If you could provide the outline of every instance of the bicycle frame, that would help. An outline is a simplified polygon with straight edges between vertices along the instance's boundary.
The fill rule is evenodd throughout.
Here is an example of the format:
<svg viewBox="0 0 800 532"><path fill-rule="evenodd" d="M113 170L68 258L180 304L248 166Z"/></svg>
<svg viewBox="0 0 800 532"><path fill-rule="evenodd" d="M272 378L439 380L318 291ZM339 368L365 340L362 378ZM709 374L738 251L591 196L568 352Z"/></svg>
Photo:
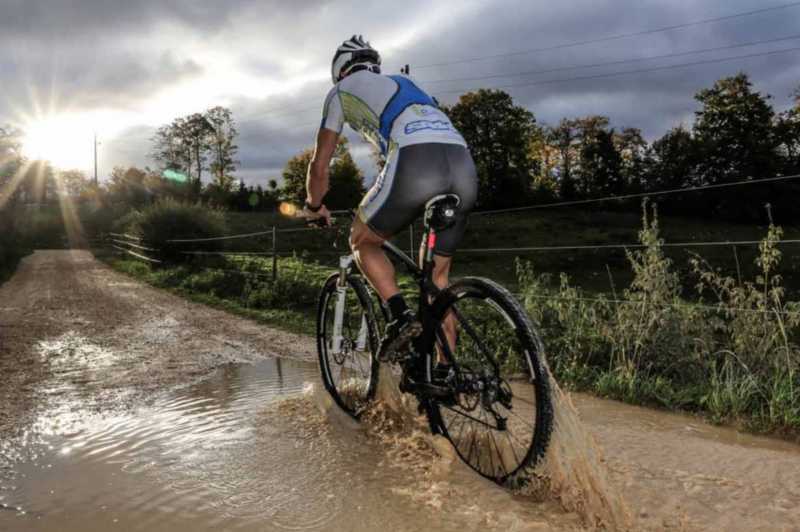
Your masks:
<svg viewBox="0 0 800 532"><path fill-rule="evenodd" d="M436 240L436 231L430 224L426 222L423 234L422 265L418 264L398 247L389 241L385 241L382 246L384 251L402 265L418 284L420 293L418 317L423 324L423 335L415 342L415 346L422 352L429 352L435 343L436 339L431 312L431 303L440 290L433 281L434 255ZM347 287L347 278L353 271L353 265L355 261L353 254L340 256L339 267L339 279L337 287L337 299L335 309L333 334L331 350L332 354L340 354L342 350L343 335L342 331ZM357 350L364 350L367 342L368 332L367 317L363 315L356 344ZM444 346L446 356L450 356L448 346Z"/></svg>

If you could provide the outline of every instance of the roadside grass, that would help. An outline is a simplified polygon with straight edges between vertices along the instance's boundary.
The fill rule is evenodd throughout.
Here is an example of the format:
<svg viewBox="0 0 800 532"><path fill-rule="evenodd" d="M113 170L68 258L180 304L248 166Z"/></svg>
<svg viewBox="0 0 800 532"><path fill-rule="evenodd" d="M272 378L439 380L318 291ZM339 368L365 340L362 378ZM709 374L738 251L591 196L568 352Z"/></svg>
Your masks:
<svg viewBox="0 0 800 532"><path fill-rule="evenodd" d="M329 268L307 263L297 258L282 258L277 262L280 274L276 283L271 282L271 259L249 258L245 260L225 259L212 264L207 262L183 264L164 268L153 268L135 259L95 250L96 257L115 269L130 276L194 301L237 314L267 324L298 333L315 334L315 316L318 293L324 281L331 272Z"/></svg>
<svg viewBox="0 0 800 532"><path fill-rule="evenodd" d="M559 208L483 216L472 216L460 252L453 263L455 276L476 275L488 276L515 290L519 285L514 258L518 256L535 262L538 271L566 273L574 284L591 293L608 293L612 292L611 279L616 286L626 286L634 279L624 249L597 249L492 253L465 251L471 249L558 246L592 246L638 242L639 215L635 212L600 211L574 208ZM663 218L662 238L669 242L759 241L767 230L767 225L741 224L672 216ZM675 269L681 279L684 293L690 295L693 291L688 260L693 252L698 252L712 265L728 275L737 276L737 258L742 277L753 277L756 273L754 262L758 254L757 246L737 246L735 255L732 246L677 248L663 248L664 255L673 260ZM334 241L341 250L347 246L347 231L310 231L306 232L278 233L277 250L283 252L303 251L315 260L327 264L336 265L336 254L331 252ZM230 234L270 231L273 225L283 228L298 228L297 222L272 213L224 212ZM787 245L782 248L784 257L780 265L788 292L795 300L800 297L800 245ZM255 238L231 241L228 249L238 251L270 251L272 244L271 234ZM409 231L396 236L395 242L408 253L411 247ZM784 227L786 239L800 239L800 227ZM420 244L422 228L418 223L414 228L415 248Z"/></svg>
<svg viewBox="0 0 800 532"><path fill-rule="evenodd" d="M782 256L779 244L783 231L771 225L762 238L754 264L755 275L740 280L715 269L697 255L687 262L694 283L692 300L686 298L674 262L666 256L656 213L645 210L639 241L647 247L626 254L633 280L611 297L589 293L574 286L569 276L562 274L556 285L551 276L537 274L531 262L518 262L523 299L529 314L538 322L547 347L550 366L557 379L567 387L633 403L700 413L715 422L738 425L752 431L782 434L798 439L800 432L800 303L788 302L782 276L778 272Z"/></svg>
<svg viewBox="0 0 800 532"><path fill-rule="evenodd" d="M718 266L709 256L720 259L719 249L702 250L702 255L664 247L665 234L672 234L671 240L719 240L723 228L684 223L683 231L693 228L694 234L663 231L655 211L644 208L636 235L622 234L623 229L610 225L584 235L584 241L621 241L641 243L643 248L625 252L615 265L576 256L572 258L583 267L603 271L605 288L579 286L567 271L557 277L543 272L557 266L545 254L533 260L512 260L513 254L501 258L515 273L514 287L544 337L549 363L556 378L566 387L637 404L696 413L714 422L736 425L751 431L777 434L797 439L800 435L800 306L792 301L783 272L796 270L797 255L791 246L779 246L785 231L777 227L728 229L725 239L761 241L749 254L742 252L735 270ZM324 256L315 256L313 252L278 259L278 280L271 281L272 258L236 256L210 257L155 269L136 261L107 255L104 259L120 271L188 298L294 332L314 334L317 294L337 258L329 243ZM481 274L503 281L495 262L461 261L456 273ZM558 220L530 219L531 235L545 239L545 245L556 241ZM496 218L482 229L498 239L497 247L524 243L503 241L501 235L514 230ZM292 246L299 248L312 239L331 237L320 232L285 233ZM613 214L608 217L628 227L634 223L623 214ZM411 290L410 279L401 276L401 285ZM268 227L248 226L250 232ZM582 223L591 224L588 212ZM230 231L238 231L228 219Z"/></svg>

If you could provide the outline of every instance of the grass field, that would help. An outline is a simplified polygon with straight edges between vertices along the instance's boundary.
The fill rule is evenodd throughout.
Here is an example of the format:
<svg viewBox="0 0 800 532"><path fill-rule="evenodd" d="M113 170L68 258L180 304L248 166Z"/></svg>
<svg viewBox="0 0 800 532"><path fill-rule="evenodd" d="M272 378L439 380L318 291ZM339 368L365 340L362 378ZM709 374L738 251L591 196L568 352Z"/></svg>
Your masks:
<svg viewBox="0 0 800 532"><path fill-rule="evenodd" d="M454 275L481 275L491 277L513 288L517 288L516 257L530 261L538 273L549 273L556 277L565 272L575 284L591 292L608 293L612 291L611 278L615 286L626 286L632 278L624 249L592 249L489 253L469 249L565 246L597 246L636 243L641 226L641 214L632 212L613 212L563 208L485 216L473 216L455 263ZM764 237L768 227L749 224L734 224L676 217L661 217L661 233L666 242L757 241ZM754 261L758 253L757 245L736 246L736 256L732 246L676 248L665 248L664 253L672 259L686 287L691 288L695 281L689 274L689 260L694 252L701 255L712 265L731 275L752 276L755 270ZM323 264L335 264L337 252L333 247L334 241L340 251L347 248L347 230L278 233L278 251L300 253ZM229 212L225 215L231 234L269 231L273 225L284 228L302 227L299 222L273 214ZM781 246L785 258L781 266L789 292L800 300L800 244ZM242 251L269 251L272 245L272 237L268 236L229 241L229 249ZM784 240L800 239L800 227L784 227ZM410 233L404 232L394 240L406 250L410 248ZM415 245L419 245L421 228L418 224L415 228Z"/></svg>
<svg viewBox="0 0 800 532"><path fill-rule="evenodd" d="M755 431L774 433L796 438L800 430L800 304L788 302L781 278L775 275L781 260L776 251L781 231L774 227L760 247L760 272L748 274L742 283L701 263L693 265L695 276L706 285L701 305L682 297L680 275L660 244L658 227L650 222L638 237L647 246L625 258L630 282L616 284L615 293L622 301L576 287L562 276L556 287L528 264L517 265L515 286L544 339L552 371L563 386L635 403L700 413L715 421L738 424ZM127 258L105 257L112 266L145 281L198 301L296 332L313 333L318 292L332 268L300 257L279 259L277 281L272 282L270 257L217 257L175 266L154 268ZM402 279L406 289L412 289L407 278Z"/></svg>

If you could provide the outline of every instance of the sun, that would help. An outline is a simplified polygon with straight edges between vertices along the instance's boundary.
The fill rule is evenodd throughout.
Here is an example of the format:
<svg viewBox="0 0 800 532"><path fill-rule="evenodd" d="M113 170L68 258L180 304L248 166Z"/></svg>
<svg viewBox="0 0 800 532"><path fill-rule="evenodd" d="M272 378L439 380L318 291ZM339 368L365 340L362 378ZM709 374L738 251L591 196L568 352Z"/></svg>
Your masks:
<svg viewBox="0 0 800 532"><path fill-rule="evenodd" d="M93 164L93 132L77 116L63 115L55 115L29 120L22 128L24 132L23 143L23 152L30 160L47 160L55 167L61 169L90 169Z"/></svg>

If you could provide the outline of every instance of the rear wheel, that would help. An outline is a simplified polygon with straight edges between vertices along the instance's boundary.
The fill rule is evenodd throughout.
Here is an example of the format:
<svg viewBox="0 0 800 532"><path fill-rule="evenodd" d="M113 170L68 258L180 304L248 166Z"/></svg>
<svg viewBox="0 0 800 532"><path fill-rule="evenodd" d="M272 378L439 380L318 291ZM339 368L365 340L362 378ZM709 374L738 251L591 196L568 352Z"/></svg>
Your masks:
<svg viewBox="0 0 800 532"><path fill-rule="evenodd" d="M357 276L349 276L345 287L339 287L339 273L328 277L321 292L317 320L317 339L319 364L324 385L336 403L351 416L357 418L374 396L378 377L378 363L375 356L379 345L379 339L370 296L362 280ZM341 338L337 335L335 328L337 304L341 304ZM339 303L341 293L345 301Z"/></svg>
<svg viewBox="0 0 800 532"><path fill-rule="evenodd" d="M440 325L436 352L428 355L429 377L437 384L450 387L454 392L451 398L437 402L427 409L432 423L450 441L461 458L478 473L499 483L514 485L524 482L526 470L535 465L545 452L550 438L553 414L549 378L541 342L522 307L506 289L488 279L466 278L457 281L439 295L433 305L434 317L442 324L448 315L455 324L455 345L452 350L445 334L446 326Z"/></svg>

